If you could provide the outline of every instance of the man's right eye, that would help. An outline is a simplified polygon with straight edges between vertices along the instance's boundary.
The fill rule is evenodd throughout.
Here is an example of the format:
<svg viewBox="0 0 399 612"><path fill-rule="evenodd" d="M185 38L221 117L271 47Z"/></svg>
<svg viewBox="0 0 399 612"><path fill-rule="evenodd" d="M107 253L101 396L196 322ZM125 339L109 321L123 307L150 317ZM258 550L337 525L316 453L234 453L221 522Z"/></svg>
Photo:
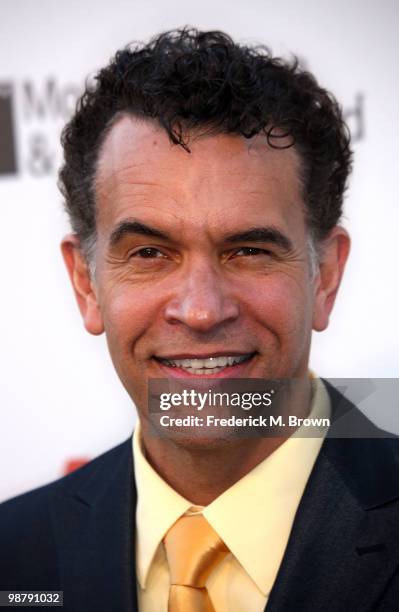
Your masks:
<svg viewBox="0 0 399 612"><path fill-rule="evenodd" d="M151 247L146 247L138 250L130 254L130 257L142 258L146 259L151 258L158 258L165 257L165 256L162 252L155 248Z"/></svg>

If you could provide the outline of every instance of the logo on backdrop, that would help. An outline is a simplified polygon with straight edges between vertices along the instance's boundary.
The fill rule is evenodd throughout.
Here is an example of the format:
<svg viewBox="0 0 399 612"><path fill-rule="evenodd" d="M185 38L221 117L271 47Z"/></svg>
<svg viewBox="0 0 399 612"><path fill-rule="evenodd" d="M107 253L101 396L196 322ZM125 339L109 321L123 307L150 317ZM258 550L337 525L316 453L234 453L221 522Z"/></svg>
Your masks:
<svg viewBox="0 0 399 612"><path fill-rule="evenodd" d="M70 458L65 461L61 473L63 476L68 474L82 467L91 460L87 457L73 457L75 458Z"/></svg>
<svg viewBox="0 0 399 612"><path fill-rule="evenodd" d="M0 146L0 178L16 174L41 178L55 175L61 163L62 155L59 140L62 127L74 112L77 100L83 89L78 83L61 83L55 76L39 81L30 79L22 81L0 81L0 132L2 136ZM350 106L344 109L344 117L350 129L353 143L363 140L365 136L365 96L360 92L355 94L353 102Z"/></svg>
<svg viewBox="0 0 399 612"><path fill-rule="evenodd" d="M16 174L17 170L16 155L16 138L14 126L13 105L13 88L12 83L0 83L0 131L1 135L0 156L0 175L12 174Z"/></svg>
<svg viewBox="0 0 399 612"><path fill-rule="evenodd" d="M62 127L74 111L77 100L83 88L75 83L61 83L56 77L50 77L41 81L29 79L21 81L0 81L0 131L2 135L0 147L0 177L17 174L31 176L40 178L55 174L61 162L61 150L59 139Z"/></svg>
<svg viewBox="0 0 399 612"><path fill-rule="evenodd" d="M364 99L364 93L357 93L355 96L353 105L343 109L343 117L350 130L352 141L354 144L364 139L365 135L365 122Z"/></svg>

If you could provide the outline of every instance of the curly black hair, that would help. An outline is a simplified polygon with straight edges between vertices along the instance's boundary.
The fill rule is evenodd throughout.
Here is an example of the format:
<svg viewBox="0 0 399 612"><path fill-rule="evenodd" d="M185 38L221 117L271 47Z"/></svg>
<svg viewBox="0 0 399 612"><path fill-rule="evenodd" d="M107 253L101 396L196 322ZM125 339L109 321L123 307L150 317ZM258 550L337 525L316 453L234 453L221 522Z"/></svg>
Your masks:
<svg viewBox="0 0 399 612"><path fill-rule="evenodd" d="M301 69L295 58L290 62L274 57L265 46L250 47L235 43L227 34L219 31L202 32L190 27L161 33L146 44L137 43L117 52L110 64L101 70L79 99L75 114L63 130L62 139L65 160L59 176L59 184L74 233L78 233L82 246L92 244L95 237L95 197L94 188L96 165L101 145L116 115L122 112L155 120L166 130L172 142L189 150L186 135L193 129L209 134L217 133L236 134L249 138L263 131L270 146L279 147L283 142L295 147L301 159L301 176L308 226L314 240L323 240L341 217L343 199L352 160L349 132L343 120L340 106L331 94L319 86L313 75Z"/></svg>

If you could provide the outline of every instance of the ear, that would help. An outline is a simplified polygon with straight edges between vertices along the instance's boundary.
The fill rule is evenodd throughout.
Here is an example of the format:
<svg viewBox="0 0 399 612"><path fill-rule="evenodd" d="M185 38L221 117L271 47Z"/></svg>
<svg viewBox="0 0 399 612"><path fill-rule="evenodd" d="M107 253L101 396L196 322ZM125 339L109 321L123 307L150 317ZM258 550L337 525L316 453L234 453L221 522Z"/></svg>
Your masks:
<svg viewBox="0 0 399 612"><path fill-rule="evenodd" d="M350 239L346 230L343 227L337 226L332 229L330 233L320 246L319 272L315 282L315 291L313 315L313 329L317 331L322 331L327 328L329 321L329 316L332 310L339 287L342 279L345 266L349 254L350 246Z"/></svg>
<svg viewBox="0 0 399 612"><path fill-rule="evenodd" d="M92 281L89 268L81 249L79 238L75 234L71 234L64 237L61 244L61 250L69 275L83 320L85 327L89 333L96 335L103 333L104 327L101 314L98 303L94 282Z"/></svg>

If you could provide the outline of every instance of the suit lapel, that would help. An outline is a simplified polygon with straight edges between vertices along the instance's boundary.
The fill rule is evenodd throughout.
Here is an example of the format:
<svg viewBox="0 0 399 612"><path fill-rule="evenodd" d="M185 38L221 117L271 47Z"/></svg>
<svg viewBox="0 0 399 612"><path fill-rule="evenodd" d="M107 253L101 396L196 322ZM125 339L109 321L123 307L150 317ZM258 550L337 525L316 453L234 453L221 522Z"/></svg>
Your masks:
<svg viewBox="0 0 399 612"><path fill-rule="evenodd" d="M87 612L92 609L98 612L132 612L137 611L134 542L134 511L136 500L132 470L131 439L99 459L93 466L89 465L72 489L66 487L57 497L54 502L52 517L59 555L59 568L64 596L64 609L69 612ZM77 479L70 478L74 484Z"/></svg>
<svg viewBox="0 0 399 612"><path fill-rule="evenodd" d="M314 612L321 610L338 611L354 609L360 611L373 609L392 575L399 565L399 553L397 545L399 539L398 506L392 502L399 497L398 461L399 457L397 440L375 439L379 431L351 404L335 391L329 389L333 405L333 414L349 414L353 424L358 420L358 425L363 434L368 431L368 438L351 439L327 438L323 445L299 506L283 561L266 607L267 612L301 611Z"/></svg>

